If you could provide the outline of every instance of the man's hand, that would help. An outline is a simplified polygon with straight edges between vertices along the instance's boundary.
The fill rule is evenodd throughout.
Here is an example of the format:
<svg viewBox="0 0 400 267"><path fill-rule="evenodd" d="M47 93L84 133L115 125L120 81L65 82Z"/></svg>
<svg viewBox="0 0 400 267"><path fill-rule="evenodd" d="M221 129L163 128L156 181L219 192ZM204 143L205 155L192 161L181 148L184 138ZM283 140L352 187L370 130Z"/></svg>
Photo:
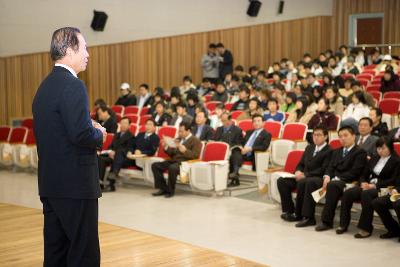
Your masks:
<svg viewBox="0 0 400 267"><path fill-rule="evenodd" d="M296 171L295 173L295 177L296 181L300 180L301 179L305 178L305 177L304 173L300 171Z"/></svg>
<svg viewBox="0 0 400 267"><path fill-rule="evenodd" d="M324 191L325 189L326 191L326 188L328 184L330 181L330 177L326 175L325 175L323 179L324 179L323 182L323 187L322 185Z"/></svg>
<svg viewBox="0 0 400 267"><path fill-rule="evenodd" d="M398 194L398 191L395 189L391 189L393 190L389 190L390 195Z"/></svg>
<svg viewBox="0 0 400 267"><path fill-rule="evenodd" d="M252 148L250 147L243 147L241 150L241 154L244 155L252 151Z"/></svg>
<svg viewBox="0 0 400 267"><path fill-rule="evenodd" d="M108 155L111 159L114 159L115 155L115 151L110 151Z"/></svg>
<svg viewBox="0 0 400 267"><path fill-rule="evenodd" d="M102 132L103 136L103 144L106 141L107 133L105 128L103 127L98 123L93 120L92 119L92 124L94 128L98 129Z"/></svg>
<svg viewBox="0 0 400 267"><path fill-rule="evenodd" d="M135 155L141 155L142 154L140 150L136 149L134 152Z"/></svg>
<svg viewBox="0 0 400 267"><path fill-rule="evenodd" d="M186 151L187 150L185 146L181 144L180 143L177 147L178 149L181 153L185 153Z"/></svg>

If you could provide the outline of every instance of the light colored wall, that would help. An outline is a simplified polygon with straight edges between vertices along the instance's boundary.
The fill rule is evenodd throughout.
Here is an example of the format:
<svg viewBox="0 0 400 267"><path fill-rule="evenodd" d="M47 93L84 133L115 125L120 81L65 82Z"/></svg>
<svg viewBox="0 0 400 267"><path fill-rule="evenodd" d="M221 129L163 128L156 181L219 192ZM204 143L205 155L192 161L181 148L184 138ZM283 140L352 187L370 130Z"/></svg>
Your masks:
<svg viewBox="0 0 400 267"><path fill-rule="evenodd" d="M332 16L332 0L286 0L283 15L277 15L279 0L261 0L262 6L258 17L254 18L249 17L246 13L249 2L245 0L67 0L0 0L0 36L2 36L0 43L0 57L15 55L48 51L52 32L59 27L68 26L75 26L80 28L87 40L89 46L124 42L208 31L275 22L315 16ZM106 12L109 17L104 32L94 32L90 27L94 9Z"/></svg>

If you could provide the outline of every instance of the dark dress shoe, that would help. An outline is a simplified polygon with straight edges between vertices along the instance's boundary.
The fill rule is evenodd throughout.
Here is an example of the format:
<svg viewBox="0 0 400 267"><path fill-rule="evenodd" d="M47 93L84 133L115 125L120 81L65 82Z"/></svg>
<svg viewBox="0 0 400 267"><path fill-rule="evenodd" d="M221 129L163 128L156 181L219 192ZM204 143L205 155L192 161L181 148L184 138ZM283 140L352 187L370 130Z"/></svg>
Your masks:
<svg viewBox="0 0 400 267"><path fill-rule="evenodd" d="M293 214L289 213L285 213L281 215L281 218L285 221L289 222L293 222L301 220L302 219L297 217Z"/></svg>
<svg viewBox="0 0 400 267"><path fill-rule="evenodd" d="M370 233L366 231L359 231L358 233L354 235L355 238L360 239L367 238L371 236L371 233Z"/></svg>
<svg viewBox="0 0 400 267"><path fill-rule="evenodd" d="M400 237L400 233L392 232L388 232L379 236L381 237L379 238L384 239L389 239L393 238Z"/></svg>
<svg viewBox="0 0 400 267"><path fill-rule="evenodd" d="M171 198L175 195L172 193L165 193L164 196L166 198Z"/></svg>
<svg viewBox="0 0 400 267"><path fill-rule="evenodd" d="M238 177L234 178L233 177L229 185L227 186L230 187L240 186L240 182Z"/></svg>
<svg viewBox="0 0 400 267"><path fill-rule="evenodd" d="M346 232L347 232L347 227L340 227L336 229L336 234L340 235Z"/></svg>
<svg viewBox="0 0 400 267"><path fill-rule="evenodd" d="M167 193L162 190L157 191L159 192L152 193L152 196L161 196L166 194Z"/></svg>
<svg viewBox="0 0 400 267"><path fill-rule="evenodd" d="M323 223L322 223L316 227L315 230L318 232L326 231L332 229L333 227L327 224Z"/></svg>
<svg viewBox="0 0 400 267"><path fill-rule="evenodd" d="M305 219L296 224L295 227L301 228L305 227L312 226L316 225L316 223L315 219L311 219L307 218L308 219Z"/></svg>
<svg viewBox="0 0 400 267"><path fill-rule="evenodd" d="M116 190L115 186L111 185L108 186L103 189L102 188L102 192L106 193L107 192L115 192Z"/></svg>

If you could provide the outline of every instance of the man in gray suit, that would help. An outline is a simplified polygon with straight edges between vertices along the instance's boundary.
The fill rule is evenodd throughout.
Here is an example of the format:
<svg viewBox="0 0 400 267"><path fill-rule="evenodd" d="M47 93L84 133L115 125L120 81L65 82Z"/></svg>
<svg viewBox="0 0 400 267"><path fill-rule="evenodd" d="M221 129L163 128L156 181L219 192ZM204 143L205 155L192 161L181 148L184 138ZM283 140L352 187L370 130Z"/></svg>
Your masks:
<svg viewBox="0 0 400 267"><path fill-rule="evenodd" d="M356 139L356 144L367 152L369 158L376 154L376 148L375 144L378 139L378 137L373 135L371 135L373 128L373 121L368 117L364 117L360 119L358 126L359 134Z"/></svg>

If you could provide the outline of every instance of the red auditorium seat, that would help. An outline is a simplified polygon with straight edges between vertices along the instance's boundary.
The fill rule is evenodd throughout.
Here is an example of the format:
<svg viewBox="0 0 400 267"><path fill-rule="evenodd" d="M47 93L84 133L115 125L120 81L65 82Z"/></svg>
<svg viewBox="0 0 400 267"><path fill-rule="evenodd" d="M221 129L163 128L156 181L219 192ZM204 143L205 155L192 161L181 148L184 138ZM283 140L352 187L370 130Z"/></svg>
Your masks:
<svg viewBox="0 0 400 267"><path fill-rule="evenodd" d="M23 120L21 124L22 127L27 127L25 128L32 129L33 127L33 118L27 118Z"/></svg>
<svg viewBox="0 0 400 267"><path fill-rule="evenodd" d="M117 114L120 114L122 116L124 113L124 106L120 105L114 105L110 108Z"/></svg>
<svg viewBox="0 0 400 267"><path fill-rule="evenodd" d="M238 117L244 112L242 111L239 110L231 112L231 116L233 120L234 118L234 120L238 118L236 117Z"/></svg>
<svg viewBox="0 0 400 267"><path fill-rule="evenodd" d="M373 82L372 80L370 84L375 86L379 86L380 88L381 84L381 80L373 80Z"/></svg>
<svg viewBox="0 0 400 267"><path fill-rule="evenodd" d="M354 78L354 75L349 73L344 73L346 74L341 74L341 77L344 79L350 78Z"/></svg>
<svg viewBox="0 0 400 267"><path fill-rule="evenodd" d="M299 163L304 152L303 150L293 150L289 152L286 160L284 168L284 172L293 173L294 173L298 164Z"/></svg>
<svg viewBox="0 0 400 267"><path fill-rule="evenodd" d="M392 98L396 99L400 99L400 92L396 91L392 91L394 92L387 92L383 95L383 99Z"/></svg>
<svg viewBox="0 0 400 267"><path fill-rule="evenodd" d="M139 125L145 125L146 121L151 118L153 117L149 114L145 115L140 116Z"/></svg>
<svg viewBox="0 0 400 267"><path fill-rule="evenodd" d="M205 102L207 102L211 101L212 95L209 94L204 96L205 100Z"/></svg>
<svg viewBox="0 0 400 267"><path fill-rule="evenodd" d="M121 121L122 117L122 115L118 113L115 114L116 120L118 123Z"/></svg>
<svg viewBox="0 0 400 267"><path fill-rule="evenodd" d="M332 149L337 149L342 147L342 145L339 139L333 139L329 142L329 146L330 145Z"/></svg>
<svg viewBox="0 0 400 267"><path fill-rule="evenodd" d="M12 128L10 134L8 141L11 145L12 144L24 143L26 139L28 132L28 128L24 127L14 127L16 128Z"/></svg>
<svg viewBox="0 0 400 267"><path fill-rule="evenodd" d="M372 96L377 102L378 103L381 101L382 97L382 93L379 91L369 91L368 93L372 95Z"/></svg>
<svg viewBox="0 0 400 267"><path fill-rule="evenodd" d="M398 155L400 156L400 143L396 142L395 144L394 142L394 148Z"/></svg>
<svg viewBox="0 0 400 267"><path fill-rule="evenodd" d="M247 132L246 131L254 129L253 124L251 119L247 119L249 120L243 120L238 122L238 126L243 132Z"/></svg>
<svg viewBox="0 0 400 267"><path fill-rule="evenodd" d="M363 72L367 71L365 70L373 71L373 74L375 74L375 70L374 69L376 68L376 64L372 64L365 66Z"/></svg>
<svg viewBox="0 0 400 267"><path fill-rule="evenodd" d="M216 106L221 103L223 102L217 101L210 101L205 103L205 107L211 112L215 110Z"/></svg>
<svg viewBox="0 0 400 267"><path fill-rule="evenodd" d="M149 107L142 107L141 111L140 109L140 115L139 113L140 116L147 115L149 110Z"/></svg>
<svg viewBox="0 0 400 267"><path fill-rule="evenodd" d="M25 144L29 146L31 145L35 145L36 143L34 134L33 129L29 129L25 142Z"/></svg>
<svg viewBox="0 0 400 267"><path fill-rule="evenodd" d="M378 91L380 91L380 85L372 85L372 84L368 86L367 85L366 90L367 92Z"/></svg>
<svg viewBox="0 0 400 267"><path fill-rule="evenodd" d="M132 135L136 136L138 128L138 125L135 123L131 123L129 128L129 132L130 131Z"/></svg>
<svg viewBox="0 0 400 267"><path fill-rule="evenodd" d="M11 131L11 127L7 126L0 126L0 142L7 142Z"/></svg>
<svg viewBox="0 0 400 267"><path fill-rule="evenodd" d="M264 129L271 134L272 138L275 139L279 138L280 136L281 131L282 127L282 123L281 122L273 121L267 121L265 122L264 123Z"/></svg>
<svg viewBox="0 0 400 267"><path fill-rule="evenodd" d="M175 138L177 133L177 128L176 128L173 126L161 126L158 131L158 135L161 141L163 137L163 136L167 136L173 138Z"/></svg>
<svg viewBox="0 0 400 267"><path fill-rule="evenodd" d="M205 147L203 152L202 161L210 161L225 160L229 151L229 146L227 143L221 142L208 142Z"/></svg>
<svg viewBox="0 0 400 267"><path fill-rule="evenodd" d="M108 150L108 149L110 146L113 140L114 136L115 135L111 133L107 133L106 139L104 143L103 142L102 150Z"/></svg>
<svg viewBox="0 0 400 267"><path fill-rule="evenodd" d="M139 125L139 133L142 133L146 131L145 126L146 125Z"/></svg>
<svg viewBox="0 0 400 267"><path fill-rule="evenodd" d="M125 106L124 113L127 114L136 114L140 111L139 110L138 106L127 106L126 108Z"/></svg>
<svg viewBox="0 0 400 267"><path fill-rule="evenodd" d="M356 79L365 79L369 81L371 81L373 78L374 74L368 73L362 73L357 75L356 74Z"/></svg>
<svg viewBox="0 0 400 267"><path fill-rule="evenodd" d="M126 117L130 120L131 123L137 124L139 119L139 116L136 114L129 113L129 114L127 113L123 116Z"/></svg>
<svg viewBox="0 0 400 267"><path fill-rule="evenodd" d="M230 111L234 103L228 103L224 105L226 110Z"/></svg>
<svg viewBox="0 0 400 267"><path fill-rule="evenodd" d="M362 86L367 87L369 84L369 80L365 79L360 79L362 78L358 79L358 80Z"/></svg>
<svg viewBox="0 0 400 267"><path fill-rule="evenodd" d="M386 99L382 99L379 103L379 107L382 111L384 113L392 115L397 115L399 111L400 105L400 101L399 99L387 98Z"/></svg>
<svg viewBox="0 0 400 267"><path fill-rule="evenodd" d="M286 139L294 141L304 141L306 137L306 135L308 128L306 124L300 123L286 123L288 124L284 125L282 135L282 139Z"/></svg>

